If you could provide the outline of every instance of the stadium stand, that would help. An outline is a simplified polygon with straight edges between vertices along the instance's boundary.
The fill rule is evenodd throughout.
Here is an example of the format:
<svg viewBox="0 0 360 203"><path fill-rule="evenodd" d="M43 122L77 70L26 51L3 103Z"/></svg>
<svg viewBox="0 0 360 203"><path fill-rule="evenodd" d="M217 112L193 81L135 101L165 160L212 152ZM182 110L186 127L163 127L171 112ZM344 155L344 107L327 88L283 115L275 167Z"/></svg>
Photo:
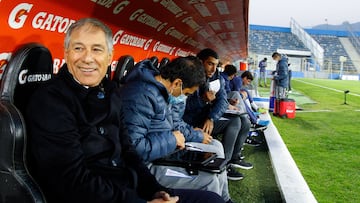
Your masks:
<svg viewBox="0 0 360 203"><path fill-rule="evenodd" d="M351 71L349 72L356 70L351 60L340 41L338 36L330 35L316 35L312 34L311 36L324 48L324 55L325 61L331 61L333 70L339 70L340 68L339 56L344 56L348 59L344 64L344 70L347 71ZM327 66L325 65L323 69L327 71Z"/></svg>
<svg viewBox="0 0 360 203"><path fill-rule="evenodd" d="M254 54L263 55L271 55L275 51L279 49L301 51L310 51L299 39L296 35L292 34L290 28L280 27L267 26L255 25L250 25L249 40L249 52ZM348 59L343 65L343 71L353 73L358 72L352 60L354 60L348 54L342 43L340 42L339 37L349 37L348 32L342 31L321 30L309 29L305 29L306 32L309 33L312 38L317 41L324 50L324 64L321 70L328 70L331 68L332 71L340 71L340 65L339 56L344 56Z"/></svg>
<svg viewBox="0 0 360 203"><path fill-rule="evenodd" d="M271 55L275 51L278 49L298 50L301 51L309 51L301 41L294 35L290 32L290 28L281 28L261 26L250 26L249 42L249 48L250 52L261 54Z"/></svg>

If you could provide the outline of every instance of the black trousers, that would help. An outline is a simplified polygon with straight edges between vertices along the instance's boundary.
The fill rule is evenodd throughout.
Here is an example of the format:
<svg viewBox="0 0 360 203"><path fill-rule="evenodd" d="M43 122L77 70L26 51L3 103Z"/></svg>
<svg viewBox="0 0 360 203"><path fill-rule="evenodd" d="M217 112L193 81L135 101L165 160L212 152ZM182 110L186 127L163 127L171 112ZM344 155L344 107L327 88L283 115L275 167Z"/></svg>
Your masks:
<svg viewBox="0 0 360 203"><path fill-rule="evenodd" d="M213 192L201 190L178 189L172 189L172 191L173 195L178 196L179 196L179 203L225 203L225 202L220 196Z"/></svg>

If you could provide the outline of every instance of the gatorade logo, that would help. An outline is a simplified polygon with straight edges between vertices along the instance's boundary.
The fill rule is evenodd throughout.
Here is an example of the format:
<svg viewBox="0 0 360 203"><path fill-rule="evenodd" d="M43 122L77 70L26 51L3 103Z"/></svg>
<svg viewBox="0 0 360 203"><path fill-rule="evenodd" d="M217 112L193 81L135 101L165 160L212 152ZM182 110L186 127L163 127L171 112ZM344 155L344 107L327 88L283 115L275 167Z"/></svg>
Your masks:
<svg viewBox="0 0 360 203"><path fill-rule="evenodd" d="M27 82L39 82L46 81L50 79L51 79L51 74L37 74L27 75L28 71L27 69L23 69L19 74L18 78L19 84L25 84Z"/></svg>
<svg viewBox="0 0 360 203"><path fill-rule="evenodd" d="M8 19L8 23L11 28L16 29L22 28L24 24L33 5L31 4L26 3L22 3L18 5L11 11L11 12Z"/></svg>
<svg viewBox="0 0 360 203"><path fill-rule="evenodd" d="M2 77L2 75L6 67L11 56L11 53L0 53L0 81Z"/></svg>

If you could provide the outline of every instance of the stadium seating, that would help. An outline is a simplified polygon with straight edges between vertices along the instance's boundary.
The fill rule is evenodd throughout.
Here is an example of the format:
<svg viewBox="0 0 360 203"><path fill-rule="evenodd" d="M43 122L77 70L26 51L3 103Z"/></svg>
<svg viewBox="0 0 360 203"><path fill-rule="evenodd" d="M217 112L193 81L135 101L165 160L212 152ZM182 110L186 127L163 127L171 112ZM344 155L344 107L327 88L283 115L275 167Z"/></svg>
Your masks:
<svg viewBox="0 0 360 203"><path fill-rule="evenodd" d="M159 70L163 67L168 63L170 62L170 59L166 57L162 58L162 60L160 62L159 66Z"/></svg>
<svg viewBox="0 0 360 203"><path fill-rule="evenodd" d="M329 35L311 35L321 46L324 50L324 56L325 62L331 62L333 71L334 70L340 70L340 66L339 57L343 56L347 57L347 61L343 64L344 71L356 71L356 70L350 58L346 52L338 37L337 36ZM328 68L325 64L324 69L325 70L329 69Z"/></svg>
<svg viewBox="0 0 360 203"><path fill-rule="evenodd" d="M159 68L159 61L157 56L153 56L150 58L149 59L153 65L154 67Z"/></svg>
<svg viewBox="0 0 360 203"><path fill-rule="evenodd" d="M258 30L256 29L250 29L249 36L249 51L252 53L266 55L270 55L278 49L282 49L304 51L309 51L301 41L293 34L288 30L274 27L270 27L269 30L263 28ZM343 64L343 70L349 72L356 72L356 69L351 60L351 59L346 52L338 37L334 35L328 35L310 34L321 46L324 50L324 63L323 70L327 70L331 66L333 71L340 71L340 66L339 57L343 56L347 57L347 61Z"/></svg>
<svg viewBox="0 0 360 203"><path fill-rule="evenodd" d="M26 163L31 163L31 158L27 152L26 140L31 138L27 137L26 128L23 115L29 98L36 89L53 76L53 70L52 57L48 49L39 44L31 43L21 47L14 53L7 66L3 75L0 91L1 98L0 103L0 178L0 202L19 202L26 203L30 202L43 203L45 200L39 187L29 173L29 165Z"/></svg>
<svg viewBox="0 0 360 203"><path fill-rule="evenodd" d="M118 83L119 86L121 82L121 78L126 75L127 72L132 70L131 69L134 67L134 60L132 56L128 55L123 55L125 56L121 56L118 60L117 67L116 65L114 76L112 80Z"/></svg>
<svg viewBox="0 0 360 203"><path fill-rule="evenodd" d="M250 52L267 55L271 55L272 53L278 49L298 50L301 51L309 51L299 39L294 35L290 32L266 31L268 30L250 30L249 37L249 48Z"/></svg>

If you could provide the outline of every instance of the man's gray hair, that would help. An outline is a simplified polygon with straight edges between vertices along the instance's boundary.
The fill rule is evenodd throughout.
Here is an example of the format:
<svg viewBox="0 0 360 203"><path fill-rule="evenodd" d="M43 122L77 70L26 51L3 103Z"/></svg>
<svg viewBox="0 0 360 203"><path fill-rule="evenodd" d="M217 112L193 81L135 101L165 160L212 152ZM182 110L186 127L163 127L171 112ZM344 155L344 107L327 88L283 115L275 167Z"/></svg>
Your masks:
<svg viewBox="0 0 360 203"><path fill-rule="evenodd" d="M69 48L70 38L71 35L74 30L85 25L86 24L91 24L91 25L99 28L104 31L106 37L106 41L109 52L110 53L112 53L113 49L113 35L111 29L105 24L99 20L94 18L82 18L71 25L66 33L64 44L65 49Z"/></svg>

